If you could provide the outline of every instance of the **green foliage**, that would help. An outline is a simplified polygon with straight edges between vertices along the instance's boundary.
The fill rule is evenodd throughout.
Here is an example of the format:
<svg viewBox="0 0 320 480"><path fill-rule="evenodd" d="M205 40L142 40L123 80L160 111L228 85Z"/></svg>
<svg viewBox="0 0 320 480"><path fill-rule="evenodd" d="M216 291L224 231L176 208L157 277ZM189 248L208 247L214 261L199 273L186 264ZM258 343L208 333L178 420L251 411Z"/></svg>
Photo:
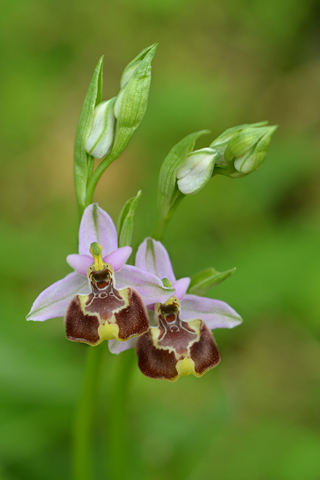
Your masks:
<svg viewBox="0 0 320 480"><path fill-rule="evenodd" d="M236 268L222 272L218 272L218 271L211 267L200 272L193 276L191 280L188 292L192 294L203 296L214 286L219 285L223 281L233 274Z"/></svg>
<svg viewBox="0 0 320 480"><path fill-rule="evenodd" d="M93 166L93 157L86 152L86 143L90 133L94 116L94 111L97 104L101 102L102 96L103 61L103 57L101 57L96 67L82 108L78 124L76 135L74 151L74 174L77 200L79 205L85 206L86 204L87 182Z"/></svg>
<svg viewBox="0 0 320 480"><path fill-rule="evenodd" d="M134 226L134 221L135 211L138 205L139 200L142 194L141 189L134 198L127 200L120 214L118 222L118 229L119 247L130 246L132 241Z"/></svg>

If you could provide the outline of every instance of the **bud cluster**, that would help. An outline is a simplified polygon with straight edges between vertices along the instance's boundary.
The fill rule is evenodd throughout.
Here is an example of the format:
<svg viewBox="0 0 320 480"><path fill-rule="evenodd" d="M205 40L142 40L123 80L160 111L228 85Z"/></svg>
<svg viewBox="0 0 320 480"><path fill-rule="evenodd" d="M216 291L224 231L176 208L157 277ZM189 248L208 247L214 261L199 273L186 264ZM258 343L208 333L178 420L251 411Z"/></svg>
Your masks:
<svg viewBox="0 0 320 480"><path fill-rule="evenodd" d="M80 212L82 213L85 207L92 202L95 188L100 177L107 167L120 156L137 128L140 124L146 111L151 81L151 63L158 44L153 45L141 51L126 67L123 72L120 83L120 90L117 96L102 102L103 57L101 57L95 69L81 112L76 134L74 154L74 170L76 194ZM94 158L102 160L95 170L94 168Z"/></svg>
<svg viewBox="0 0 320 480"><path fill-rule="evenodd" d="M242 125L228 129L211 143L210 147L219 150L220 154L216 164L216 169L214 173L226 175L232 177L239 177L244 176L258 169L266 157L269 144L272 136L278 126L268 126L266 121L258 123Z"/></svg>
<svg viewBox="0 0 320 480"><path fill-rule="evenodd" d="M208 131L201 131L190 134L173 147L163 162L160 171L158 189L158 200L159 218L155 232L156 236L161 236L162 232L182 198L187 195L197 194L209 181L215 175L220 174L232 177L242 177L251 173L260 167L266 156L269 143L277 126L266 126L267 121L253 124L246 124L228 129L212 142L208 147L193 151L195 142L201 135L209 133Z"/></svg>

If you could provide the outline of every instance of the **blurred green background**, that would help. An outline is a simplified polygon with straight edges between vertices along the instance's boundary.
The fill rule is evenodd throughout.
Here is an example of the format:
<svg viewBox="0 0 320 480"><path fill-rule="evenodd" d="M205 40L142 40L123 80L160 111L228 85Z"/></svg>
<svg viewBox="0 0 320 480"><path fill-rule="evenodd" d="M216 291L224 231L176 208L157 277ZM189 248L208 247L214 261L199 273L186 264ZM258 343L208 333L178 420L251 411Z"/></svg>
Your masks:
<svg viewBox="0 0 320 480"><path fill-rule="evenodd" d="M319 398L320 322L319 286L320 282L320 214L319 3L315 0L271 0L267 2L231 0L121 0L102 1L3 0L0 31L1 51L1 214L0 221L1 263L0 406L0 480L51 480L71 478L71 426L80 390L88 346L66 342L61 318L40 324L24 321L34 299L43 289L71 271L64 259L77 248L78 217L73 185L73 141L80 110L96 61L104 53L104 100L117 94L122 69L143 47L160 42L153 64L153 77L147 114L124 154L103 174L94 199L116 219L124 202L142 188L143 194L136 216L135 246L152 230L155 220L157 177L162 160L173 145L190 132L209 128L213 134L200 140L197 147L205 146L226 128L239 124L264 120L280 125L271 143L268 158L260 170L243 179L215 178L198 195L183 200L164 238L178 277L189 276L211 265L221 271L237 266L236 274L210 292L212 297L228 301L244 318L243 325L233 330L215 332L223 362L201 379L186 377L173 384L144 378L135 365L131 383L127 429L129 453L121 462L130 462L130 478L162 480L196 480L207 477L222 480L318 480L320 476ZM120 359L106 352L103 388L97 421L95 479L100 479L109 454L104 439L112 412L109 401Z"/></svg>

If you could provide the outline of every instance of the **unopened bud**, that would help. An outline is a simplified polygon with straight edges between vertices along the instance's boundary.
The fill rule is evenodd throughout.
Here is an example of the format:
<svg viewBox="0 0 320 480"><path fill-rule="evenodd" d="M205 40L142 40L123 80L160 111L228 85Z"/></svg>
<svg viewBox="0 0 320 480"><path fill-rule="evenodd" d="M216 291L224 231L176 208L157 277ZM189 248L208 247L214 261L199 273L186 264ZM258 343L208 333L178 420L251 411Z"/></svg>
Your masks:
<svg viewBox="0 0 320 480"><path fill-rule="evenodd" d="M188 155L183 163L177 171L178 187L181 192L185 195L189 195L194 194L201 190L211 178L216 160L220 153L216 149L210 148L204 148L199 150L194 151Z"/></svg>
<svg viewBox="0 0 320 480"><path fill-rule="evenodd" d="M123 73L121 80L121 89L116 99L114 110L114 115L117 120L113 153L118 156L123 151L133 134L140 124L146 111L149 93L151 78L151 63L157 47L157 43L141 52L133 61L128 64Z"/></svg>
<svg viewBox="0 0 320 480"><path fill-rule="evenodd" d="M91 130L86 145L86 152L98 159L100 159L109 153L112 146L114 134L114 118L113 109L115 98L102 102L96 106Z"/></svg>
<svg viewBox="0 0 320 480"><path fill-rule="evenodd" d="M211 143L210 147L217 148L220 152L220 156L216 163L217 167L214 173L219 173L233 177L243 176L248 174L259 168L267 155L267 151L272 135L278 126L267 126L265 121L254 124L247 124L232 128L227 130L215 140Z"/></svg>

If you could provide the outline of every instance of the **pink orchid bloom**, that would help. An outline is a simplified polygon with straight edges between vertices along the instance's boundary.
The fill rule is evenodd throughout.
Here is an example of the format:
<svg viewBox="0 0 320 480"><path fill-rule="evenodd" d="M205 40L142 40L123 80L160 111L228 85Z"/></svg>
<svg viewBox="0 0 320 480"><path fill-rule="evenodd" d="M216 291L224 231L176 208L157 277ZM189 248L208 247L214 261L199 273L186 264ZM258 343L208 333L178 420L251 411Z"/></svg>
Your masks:
<svg viewBox="0 0 320 480"><path fill-rule="evenodd" d="M74 271L45 289L37 298L33 304L31 310L27 316L27 320L44 321L51 318L64 317L71 302L77 296L90 295L92 284L88 280L87 273L95 262L90 250L91 245L97 243L102 249L101 259L104 265L108 265L109 271L113 270L112 274L113 286L119 289L128 289L137 292L145 304L164 302L175 292L173 288L164 287L162 281L156 275L143 271L136 267L125 264L131 253L132 249L128 246L118 248L118 241L116 228L110 216L96 204L91 204L85 210L82 217L79 232L79 253L68 255L67 261Z"/></svg>
<svg viewBox="0 0 320 480"><path fill-rule="evenodd" d="M152 378L163 378L173 381L177 380L180 376L193 374L200 377L206 371L219 363L220 357L218 350L210 331L219 328L232 328L240 324L242 320L238 313L226 303L222 301L186 293L190 282L190 278L183 278L176 280L168 253L162 243L151 238L146 238L139 247L136 256L136 266L147 273L155 275L161 279L167 278L175 290L175 296L165 302L154 304L150 302L147 307L154 310L157 326L152 326L149 331L137 339L132 339L126 342L109 341L109 348L114 353L119 353L129 348L137 347L139 367L144 374Z"/></svg>

